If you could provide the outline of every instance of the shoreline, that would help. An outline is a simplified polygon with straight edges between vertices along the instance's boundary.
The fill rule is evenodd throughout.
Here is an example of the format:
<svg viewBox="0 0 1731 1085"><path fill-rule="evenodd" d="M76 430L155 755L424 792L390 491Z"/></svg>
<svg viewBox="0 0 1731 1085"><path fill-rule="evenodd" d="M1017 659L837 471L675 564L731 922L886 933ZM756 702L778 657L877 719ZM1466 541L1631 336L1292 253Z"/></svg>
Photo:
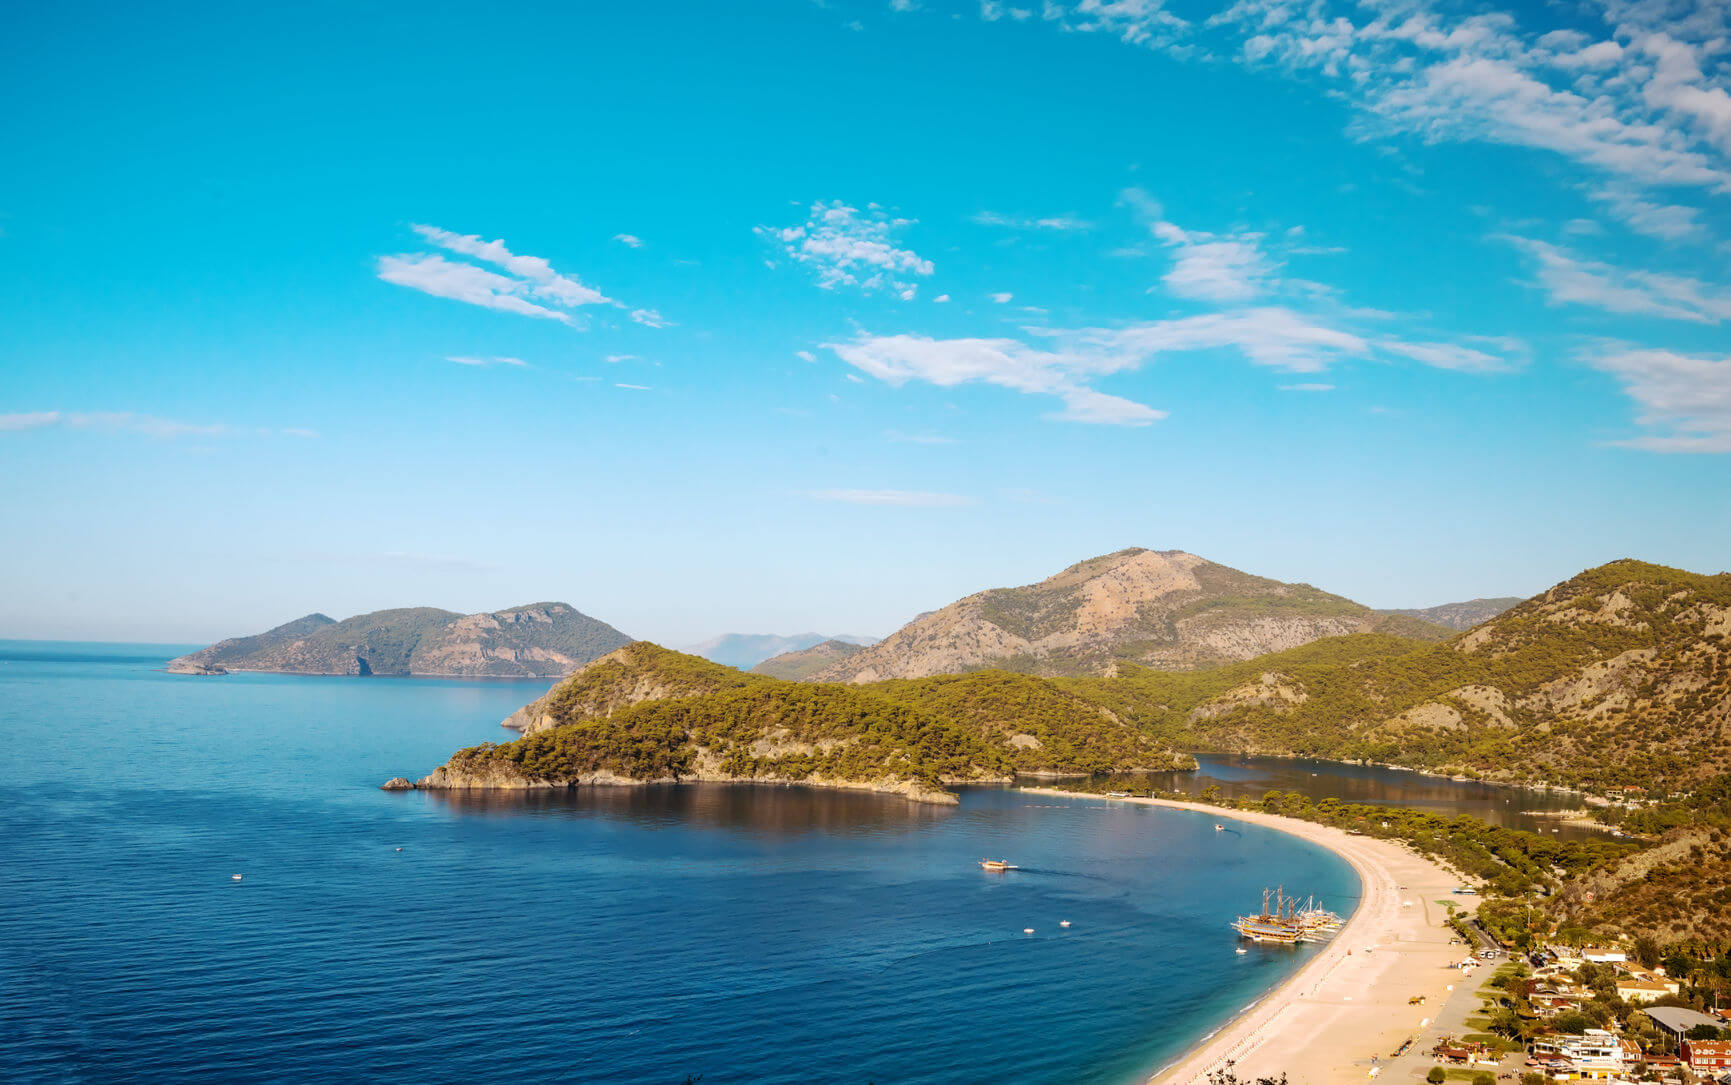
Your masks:
<svg viewBox="0 0 1731 1085"><path fill-rule="evenodd" d="M1321 1085L1364 1080L1376 1066L1384 1073L1411 1065L1416 1073L1431 1064L1423 1054L1441 1035L1440 1021L1460 1019L1477 1008L1476 983L1450 966L1468 955L1471 947L1450 945L1456 935L1439 900L1453 899L1451 890L1467 881L1457 873L1395 841L1351 835L1339 829L1277 815L1162 799L1108 798L1052 788L1024 788L1029 792L1169 808L1250 823L1294 836L1334 852L1352 866L1360 881L1360 900L1344 927L1295 973L1236 1012L1233 1017L1145 1080L1151 1085L1203 1085L1208 1074L1229 1064L1241 1079L1287 1074L1292 1085ZM1459 911L1470 912L1477 898L1454 899ZM1408 1039L1413 1041L1399 1060L1392 1054ZM1421 996L1425 1003L1410 1006L1408 999Z"/></svg>

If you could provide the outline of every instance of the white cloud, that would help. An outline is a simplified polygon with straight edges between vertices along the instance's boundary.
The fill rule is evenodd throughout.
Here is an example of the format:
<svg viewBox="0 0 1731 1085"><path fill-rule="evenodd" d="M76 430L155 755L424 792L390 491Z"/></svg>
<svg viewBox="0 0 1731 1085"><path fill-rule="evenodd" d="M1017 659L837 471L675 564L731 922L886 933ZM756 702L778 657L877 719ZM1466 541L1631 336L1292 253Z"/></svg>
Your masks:
<svg viewBox="0 0 1731 1085"><path fill-rule="evenodd" d="M1093 224L1074 215L1064 215L1037 217L1005 215L989 211L981 211L972 216L972 221L978 224L1025 231L1040 230L1063 232L1087 231L1093 228Z"/></svg>
<svg viewBox="0 0 1731 1085"><path fill-rule="evenodd" d="M949 294L945 293L946 294L940 294L932 299L934 303L948 303L951 299Z"/></svg>
<svg viewBox="0 0 1731 1085"><path fill-rule="evenodd" d="M1613 215L1637 232L1668 241L1677 241L1698 237L1702 232L1699 209L1683 205L1658 203L1644 198L1634 189L1625 185L1607 185L1590 192L1591 199L1606 204Z"/></svg>
<svg viewBox="0 0 1731 1085"><path fill-rule="evenodd" d="M1352 358L1405 359L1440 368L1479 371L1511 368L1524 353L1521 343L1509 340L1474 339L1472 345L1407 340L1388 335L1372 337L1282 307L1264 307L1106 328L1065 331L1028 329L1050 347L1037 347L1013 338L934 339L926 336L860 334L850 341L823 345L839 358L867 375L897 387L915 380L943 388L978 382L1062 400L1065 408L1053 418L1098 424L1143 425L1165 418L1165 411L1096 390L1094 383L1105 376L1138 368L1162 355L1207 350L1231 350L1251 363L1296 373L1320 372L1339 361Z"/></svg>
<svg viewBox="0 0 1731 1085"><path fill-rule="evenodd" d="M1005 304L1013 300L1013 294L1008 292L998 292L990 295L992 301L997 304Z"/></svg>
<svg viewBox="0 0 1731 1085"><path fill-rule="evenodd" d="M788 258L816 269L819 286L827 290L846 285L869 292L886 289L909 301L918 290L914 279L932 276L935 266L909 249L896 247L894 235L914 220L894 217L872 204L864 212L838 201L813 204L804 224L782 228L758 226L755 233L778 246Z"/></svg>
<svg viewBox="0 0 1731 1085"><path fill-rule="evenodd" d="M1598 368L1616 376L1629 397L1639 406L1638 423L1660 431L1619 443L1625 446L1660 452L1699 453L1731 453L1731 356L1694 356L1663 350L1614 350L1589 360Z"/></svg>
<svg viewBox="0 0 1731 1085"><path fill-rule="evenodd" d="M630 383L615 383L615 387L621 389L643 391L650 391L654 389L650 386Z"/></svg>
<svg viewBox="0 0 1731 1085"><path fill-rule="evenodd" d="M623 244L631 248L639 248L644 245L644 241L637 236L625 233L618 233L613 236L613 240Z"/></svg>
<svg viewBox="0 0 1731 1085"><path fill-rule="evenodd" d="M1533 258L1537 265L1536 285L1545 291L1553 304L1574 303L1616 313L1646 315L1711 324L1731 319L1731 291L1688 277L1621 268L1582 258L1544 241L1512 236L1503 238Z"/></svg>
<svg viewBox="0 0 1731 1085"><path fill-rule="evenodd" d="M1299 383L1282 385L1279 390L1288 391L1314 393L1327 392L1335 390L1335 385L1326 383Z"/></svg>
<svg viewBox="0 0 1731 1085"><path fill-rule="evenodd" d="M1235 0L1198 23L1168 12L1162 0L1044 0L1043 19L1060 30L1105 33L1185 59L1236 56L1244 65L1313 80L1357 110L1356 135L1411 134L1430 142L1483 142L1558 155L1607 179L1633 187L1677 186L1720 194L1731 191L1731 67L1725 59L1731 35L1731 7L1714 0L1598 0L1569 10L1603 22L1542 34L1522 22L1554 24L1557 17L1540 5L1510 11L1431 0ZM1667 239L1683 235L1693 217L1682 203L1633 197L1611 209L1637 229ZM1002 15L993 4L981 16Z"/></svg>
<svg viewBox="0 0 1731 1085"><path fill-rule="evenodd" d="M1121 198L1146 221L1151 234L1172 253L1173 265L1162 278L1168 292L1180 297L1226 303L1248 301L1278 286L1278 264L1263 251L1264 234L1245 231L1223 234L1186 229L1164 218L1161 204L1142 188L1125 189ZM1286 235L1295 242L1303 235L1302 227L1293 227Z"/></svg>
<svg viewBox="0 0 1731 1085"><path fill-rule="evenodd" d="M504 274L473 264L453 261L438 253L398 254L377 258L377 274L383 280L429 294L505 312L574 325L572 312L584 306L600 304L618 305L611 299L571 277L558 273L545 258L513 253L502 240L486 241L475 235L461 235L432 226L415 224L412 229L429 243L443 250L503 269Z"/></svg>
<svg viewBox="0 0 1731 1085"><path fill-rule="evenodd" d="M630 318L636 323L653 328L664 328L670 326L671 322L662 317L655 309L635 309L630 312Z"/></svg>
<svg viewBox="0 0 1731 1085"><path fill-rule="evenodd" d="M475 367L481 367L501 365L515 367L527 367L528 363L515 357L496 356L490 357L466 356L449 356L446 360L457 364Z"/></svg>
<svg viewBox="0 0 1731 1085"><path fill-rule="evenodd" d="M953 494L918 491L848 489L811 490L805 495L815 500L874 506L927 507L949 507L973 504L973 499Z"/></svg>
<svg viewBox="0 0 1731 1085"><path fill-rule="evenodd" d="M801 360L810 363L816 361L816 356L811 352L807 350L800 350L795 352L795 356Z"/></svg>
<svg viewBox="0 0 1731 1085"><path fill-rule="evenodd" d="M607 363L612 364L616 364L628 361L636 360L636 356L629 354L612 354L605 356L603 360Z"/></svg>
<svg viewBox="0 0 1731 1085"><path fill-rule="evenodd" d="M44 411L6 414L0 415L0 432L13 432L54 426L60 423L62 416L60 411Z"/></svg>

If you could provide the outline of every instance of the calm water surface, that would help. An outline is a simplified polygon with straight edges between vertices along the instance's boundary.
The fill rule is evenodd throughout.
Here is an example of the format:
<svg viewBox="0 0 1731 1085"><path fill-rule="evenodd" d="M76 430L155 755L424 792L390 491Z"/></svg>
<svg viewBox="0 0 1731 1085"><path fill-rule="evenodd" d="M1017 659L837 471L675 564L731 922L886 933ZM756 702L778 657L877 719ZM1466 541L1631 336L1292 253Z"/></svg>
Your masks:
<svg viewBox="0 0 1731 1085"><path fill-rule="evenodd" d="M1129 1082L1170 1059L1286 974L1309 952L1269 949L1238 956L1224 923L1277 881L1347 911L1357 904L1358 880L1340 859L1282 834L1241 825L1218 834L1207 816L978 789L957 808L915 807L899 799L841 792L692 786L554 796L466 798L376 790L389 775L423 775L460 745L505 737L496 723L546 684L235 675L206 680L155 671L178 647L0 644L0 1078L9 1081L495 1081L520 1078L626 1083L861 1082ZM1025 868L1006 875L984 875L976 859L1002 853Z"/></svg>

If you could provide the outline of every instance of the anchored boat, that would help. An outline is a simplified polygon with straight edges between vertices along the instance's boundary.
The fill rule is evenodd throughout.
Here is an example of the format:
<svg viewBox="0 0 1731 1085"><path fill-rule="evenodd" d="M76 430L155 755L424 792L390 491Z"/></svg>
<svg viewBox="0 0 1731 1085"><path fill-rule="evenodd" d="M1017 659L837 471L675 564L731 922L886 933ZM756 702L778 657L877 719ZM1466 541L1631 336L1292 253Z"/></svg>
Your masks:
<svg viewBox="0 0 1731 1085"><path fill-rule="evenodd" d="M1341 927L1343 920L1339 915L1321 907L1310 896L1301 907L1295 898L1286 898L1282 886L1272 890L1264 889L1261 913L1238 917L1231 925L1240 937L1259 943L1288 944L1325 940Z"/></svg>

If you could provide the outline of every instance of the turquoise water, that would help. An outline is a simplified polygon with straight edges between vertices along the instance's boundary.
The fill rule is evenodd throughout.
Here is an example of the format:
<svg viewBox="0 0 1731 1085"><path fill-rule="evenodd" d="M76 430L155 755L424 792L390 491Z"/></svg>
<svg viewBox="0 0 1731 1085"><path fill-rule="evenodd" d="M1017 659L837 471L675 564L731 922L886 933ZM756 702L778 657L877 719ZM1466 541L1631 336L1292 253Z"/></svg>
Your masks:
<svg viewBox="0 0 1731 1085"><path fill-rule="evenodd" d="M696 1074L708 1085L751 1082L1131 1082L1171 1059L1294 968L1309 950L1259 949L1239 957L1225 923L1276 882L1350 911L1359 883L1344 861L1293 838L1243 825L1216 833L1208 816L984 789L967 791L959 808L918 807L892 797L795 789L695 786L471 799L376 790L390 775L422 776L458 746L507 736L496 723L545 684L238 675L207 680L155 671L178 647L0 643L0 1078L9 1081L494 1081L512 1078L677 1085ZM1001 853L1025 869L988 876L976 860Z"/></svg>

